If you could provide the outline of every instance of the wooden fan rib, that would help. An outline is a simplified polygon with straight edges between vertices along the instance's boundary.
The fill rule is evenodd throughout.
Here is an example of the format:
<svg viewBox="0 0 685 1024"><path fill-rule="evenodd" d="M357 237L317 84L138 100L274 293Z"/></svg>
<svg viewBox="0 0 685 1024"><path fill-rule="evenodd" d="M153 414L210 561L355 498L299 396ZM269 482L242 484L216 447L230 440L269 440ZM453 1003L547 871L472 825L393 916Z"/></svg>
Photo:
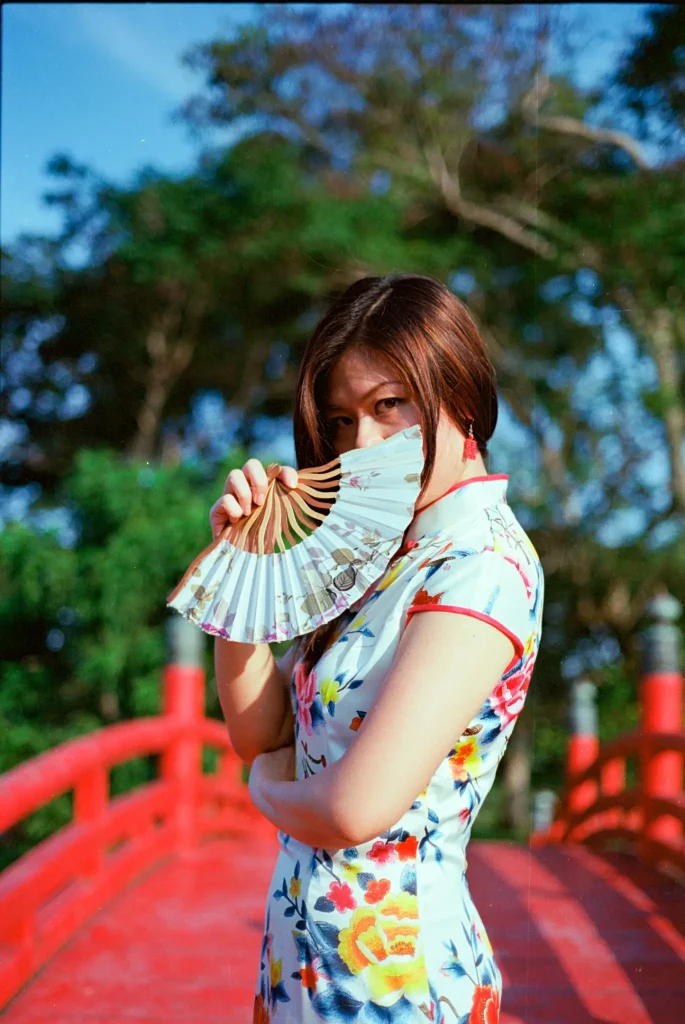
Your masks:
<svg viewBox="0 0 685 1024"><path fill-rule="evenodd" d="M298 476L300 475L309 477L309 476L317 474L322 474L329 471L333 467L335 467L337 472L341 466L340 456L336 456L335 458L319 467L312 467L302 470L303 471L298 470Z"/></svg>
<svg viewBox="0 0 685 1024"><path fill-rule="evenodd" d="M330 500L333 496L329 493L310 487L307 485L302 485L295 489L299 492L303 492L313 497L320 498L326 498Z"/></svg>
<svg viewBox="0 0 685 1024"><path fill-rule="evenodd" d="M290 498L298 504L305 515L310 515L314 518L322 522L326 517L311 509L309 507L301 496L295 490L290 493Z"/></svg>
<svg viewBox="0 0 685 1024"><path fill-rule="evenodd" d="M273 486L267 489L266 501L262 507L264 511L260 524L258 528L256 541L258 554L265 554L264 542L270 523L271 511L273 507L275 487Z"/></svg>
<svg viewBox="0 0 685 1024"><path fill-rule="evenodd" d="M306 534L302 531L298 522L290 499L292 495L288 495L284 502L289 522L294 532L298 535L301 540L306 540Z"/></svg>

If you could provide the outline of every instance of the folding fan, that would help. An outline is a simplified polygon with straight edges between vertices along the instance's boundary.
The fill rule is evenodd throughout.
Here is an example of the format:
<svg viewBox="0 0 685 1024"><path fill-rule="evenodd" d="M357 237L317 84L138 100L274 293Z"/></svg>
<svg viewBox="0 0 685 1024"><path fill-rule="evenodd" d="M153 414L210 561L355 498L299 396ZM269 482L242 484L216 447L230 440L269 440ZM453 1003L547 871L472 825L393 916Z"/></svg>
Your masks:
<svg viewBox="0 0 685 1024"><path fill-rule="evenodd" d="M322 466L298 472L298 487L291 489L276 478L281 466L275 463L267 467L268 484L264 503L247 516L226 526L219 536L194 560L166 602L207 633L240 642L259 643L287 640L311 632L355 603L382 574L414 514L424 460L421 428L415 424L372 446L348 451Z"/></svg>

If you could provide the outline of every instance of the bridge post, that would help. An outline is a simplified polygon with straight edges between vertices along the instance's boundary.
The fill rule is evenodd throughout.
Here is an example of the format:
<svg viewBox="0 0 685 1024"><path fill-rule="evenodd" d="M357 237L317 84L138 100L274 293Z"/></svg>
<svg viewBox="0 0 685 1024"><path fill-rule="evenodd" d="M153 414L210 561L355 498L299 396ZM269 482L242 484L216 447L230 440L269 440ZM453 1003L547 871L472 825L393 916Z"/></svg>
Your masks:
<svg viewBox="0 0 685 1024"><path fill-rule="evenodd" d="M548 833L553 823L555 810L558 799L557 795L553 790L547 789L537 790L533 795L533 810L532 833L535 835Z"/></svg>
<svg viewBox="0 0 685 1024"><path fill-rule="evenodd" d="M571 687L569 715L570 736L567 749L566 774L568 781L576 774L583 771L596 759L599 747L597 713L595 701L596 686L588 678L581 678L574 681ZM597 799L597 784L592 780L588 780L571 790L568 803L570 813L581 812Z"/></svg>
<svg viewBox="0 0 685 1024"><path fill-rule="evenodd" d="M681 630L675 623L683 611L680 602L666 590L652 598L645 607L645 614L650 621L640 637L641 671L640 697L641 719L641 732L646 735L662 733L677 733L683 731L683 676L680 658ZM649 797L676 798L683 796L683 754L677 751L663 751L651 754L646 747L640 759L640 787L643 800L643 835L648 846L649 840L678 842L682 835L682 822L672 816L649 814L648 803Z"/></svg>
<svg viewBox="0 0 685 1024"><path fill-rule="evenodd" d="M190 854L198 844L198 825L199 787L202 769L202 744L196 729L204 716L205 694L205 674L203 662L204 634L200 629L175 612L165 622L167 646L167 662L163 674L163 714L171 716L180 721L181 731L161 757L161 776L175 786L177 795L174 813L176 849L179 854Z"/></svg>

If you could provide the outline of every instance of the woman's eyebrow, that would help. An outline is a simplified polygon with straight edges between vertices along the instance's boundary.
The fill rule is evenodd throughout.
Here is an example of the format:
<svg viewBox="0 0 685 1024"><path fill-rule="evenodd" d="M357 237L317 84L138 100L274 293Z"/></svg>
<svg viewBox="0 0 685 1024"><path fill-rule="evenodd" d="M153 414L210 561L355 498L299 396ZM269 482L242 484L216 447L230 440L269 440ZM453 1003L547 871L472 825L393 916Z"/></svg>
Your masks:
<svg viewBox="0 0 685 1024"><path fill-rule="evenodd" d="M365 401L373 392L386 385L399 385L403 386L403 382L398 380L387 380L379 383L370 389L361 397L360 401ZM345 407L329 403L325 403L324 406L325 410L330 411L341 409Z"/></svg>

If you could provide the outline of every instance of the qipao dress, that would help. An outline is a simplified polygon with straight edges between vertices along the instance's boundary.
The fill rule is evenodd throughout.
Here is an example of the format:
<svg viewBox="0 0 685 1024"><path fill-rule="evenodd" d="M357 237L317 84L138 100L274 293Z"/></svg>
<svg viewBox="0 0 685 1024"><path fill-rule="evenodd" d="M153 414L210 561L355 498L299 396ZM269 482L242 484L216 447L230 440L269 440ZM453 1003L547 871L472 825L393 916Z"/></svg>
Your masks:
<svg viewBox="0 0 685 1024"><path fill-rule="evenodd" d="M417 513L383 576L357 603L341 615L332 641L308 675L297 660L289 685L295 719L296 777L304 779L344 755L386 679L402 632L413 614L438 612L474 616L494 625L512 640L516 652L488 698L442 760L429 783L395 824L376 838L348 849L316 849L279 830L280 847L267 899L252 1024L313 1024L320 1021L398 1024L497 1024L503 984L488 936L468 887L466 849L475 818L493 783L498 766L525 701L541 638L544 580L539 556L506 500L508 476L491 474L464 480ZM460 686L459 652L455 649L454 686ZM426 680L426 700L430 700L430 680Z"/></svg>

